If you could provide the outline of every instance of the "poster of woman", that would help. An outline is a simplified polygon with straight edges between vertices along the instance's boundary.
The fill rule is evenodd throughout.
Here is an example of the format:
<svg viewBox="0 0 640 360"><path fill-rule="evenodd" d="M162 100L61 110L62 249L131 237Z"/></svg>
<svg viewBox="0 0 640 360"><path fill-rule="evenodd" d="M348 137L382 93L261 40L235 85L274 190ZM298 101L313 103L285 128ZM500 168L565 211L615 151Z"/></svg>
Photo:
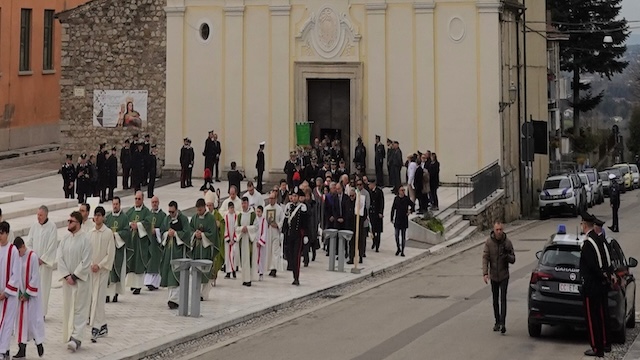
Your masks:
<svg viewBox="0 0 640 360"><path fill-rule="evenodd" d="M148 94L147 90L95 90L94 94L93 125L97 127L113 128L114 127L123 127L146 128L147 124L147 106Z"/></svg>

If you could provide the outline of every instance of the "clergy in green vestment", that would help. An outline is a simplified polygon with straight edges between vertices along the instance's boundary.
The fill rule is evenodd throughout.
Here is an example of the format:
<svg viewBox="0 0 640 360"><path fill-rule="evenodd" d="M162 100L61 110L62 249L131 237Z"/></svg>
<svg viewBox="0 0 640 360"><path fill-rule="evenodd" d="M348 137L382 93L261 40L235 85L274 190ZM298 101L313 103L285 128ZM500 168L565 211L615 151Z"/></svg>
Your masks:
<svg viewBox="0 0 640 360"><path fill-rule="evenodd" d="M127 215L121 211L121 198L115 195L112 201L112 212L106 215L105 224L114 234L116 250L115 255L114 264L110 274L109 284L107 290L107 302L118 302L118 295L124 293L124 283L127 270L127 263L125 260L127 257L127 245L130 241L131 233L129 226L129 221Z"/></svg>
<svg viewBox="0 0 640 360"><path fill-rule="evenodd" d="M190 223L190 227L192 232L191 241L191 250L190 257L195 260L208 260L213 261L219 249L215 247L217 235L217 228L215 218L211 213L207 211L204 199L198 199L196 203L196 215L191 218ZM211 269L207 274L202 274L201 283L201 300L208 300L213 278L213 274L214 270L212 265Z"/></svg>
<svg viewBox="0 0 640 360"><path fill-rule="evenodd" d="M167 230L163 234L163 240L162 244L163 252L160 270L161 279L160 286L169 288L168 305L170 309L176 309L179 305L179 299L180 273L173 271L171 260L178 259L187 258L190 246L191 232L188 218L178 210L178 204L174 201L170 201L168 209L168 214L162 227Z"/></svg>
<svg viewBox="0 0 640 360"><path fill-rule="evenodd" d="M208 191L205 195L205 201L208 211L212 213L216 222L217 232L216 243L215 241L213 268L212 272L213 286L215 286L218 273L222 268L224 264L223 242L225 229L224 218L219 211L220 199L220 191L218 188L215 193L212 191Z"/></svg>
<svg viewBox="0 0 640 360"><path fill-rule="evenodd" d="M126 286L132 289L134 295L138 295L144 283L144 277L149 261L149 242L150 238L153 234L150 223L151 213L148 208L144 206L143 199L144 197L142 191L136 191L134 199L134 206L127 211L127 217L129 221L129 226L131 230L131 237L127 247L127 273Z"/></svg>
<svg viewBox="0 0 640 360"><path fill-rule="evenodd" d="M145 275L144 281L144 285L151 291L157 290L160 285L160 264L162 256L162 250L161 246L162 240L162 233L168 229L161 228L167 215L159 208L160 201L158 197L154 196L151 200L151 208L150 221L152 232L149 236L149 261Z"/></svg>

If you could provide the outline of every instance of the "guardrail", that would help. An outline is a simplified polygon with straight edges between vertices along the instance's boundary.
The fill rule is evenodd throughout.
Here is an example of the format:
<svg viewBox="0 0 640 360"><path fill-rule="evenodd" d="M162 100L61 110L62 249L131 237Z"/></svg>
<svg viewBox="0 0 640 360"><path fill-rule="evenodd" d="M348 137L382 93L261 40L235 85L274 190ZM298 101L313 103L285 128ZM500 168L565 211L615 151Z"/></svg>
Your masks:
<svg viewBox="0 0 640 360"><path fill-rule="evenodd" d="M457 198L456 207L459 209L466 209L474 207L477 204L482 202L502 186L501 168L497 160L496 161L473 174L469 175L456 175L458 184L457 191Z"/></svg>

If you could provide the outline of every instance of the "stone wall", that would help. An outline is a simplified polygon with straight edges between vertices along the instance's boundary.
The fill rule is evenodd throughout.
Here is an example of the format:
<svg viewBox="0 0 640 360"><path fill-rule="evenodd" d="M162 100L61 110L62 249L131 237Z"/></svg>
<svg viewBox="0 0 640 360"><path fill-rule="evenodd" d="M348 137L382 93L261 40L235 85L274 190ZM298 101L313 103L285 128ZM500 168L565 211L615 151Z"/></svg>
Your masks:
<svg viewBox="0 0 640 360"><path fill-rule="evenodd" d="M479 214L475 215L464 216L465 219L470 221L470 225L478 227L478 231L481 231L493 228L493 224L497 221L505 222L505 198L503 195L502 197L488 206L481 212Z"/></svg>
<svg viewBox="0 0 640 360"><path fill-rule="evenodd" d="M126 138L130 138L133 133L150 134L152 143L158 144L159 159L164 159L165 139L166 29L165 0L95 0L57 15L62 26L61 119L60 127L61 159L67 154L74 154L74 159L83 152L97 153L99 143L106 142L108 147L117 146L118 152ZM102 128L93 126L93 90L148 90L147 128Z"/></svg>

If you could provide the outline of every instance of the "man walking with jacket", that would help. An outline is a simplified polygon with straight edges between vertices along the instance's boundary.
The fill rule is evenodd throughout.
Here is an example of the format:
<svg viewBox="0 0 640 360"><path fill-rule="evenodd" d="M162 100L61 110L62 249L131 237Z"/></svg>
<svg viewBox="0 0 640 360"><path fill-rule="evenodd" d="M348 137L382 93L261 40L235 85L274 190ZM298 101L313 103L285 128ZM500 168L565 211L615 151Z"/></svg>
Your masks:
<svg viewBox="0 0 640 360"><path fill-rule="evenodd" d="M490 279L493 296L493 303L495 322L493 331L500 331L503 335L506 331L505 322L506 318L507 302L506 297L509 278L509 264L515 264L515 253L511 242L504 233L503 224L498 221L494 224L493 230L489 237L486 241L483 252L483 278L486 285Z"/></svg>

